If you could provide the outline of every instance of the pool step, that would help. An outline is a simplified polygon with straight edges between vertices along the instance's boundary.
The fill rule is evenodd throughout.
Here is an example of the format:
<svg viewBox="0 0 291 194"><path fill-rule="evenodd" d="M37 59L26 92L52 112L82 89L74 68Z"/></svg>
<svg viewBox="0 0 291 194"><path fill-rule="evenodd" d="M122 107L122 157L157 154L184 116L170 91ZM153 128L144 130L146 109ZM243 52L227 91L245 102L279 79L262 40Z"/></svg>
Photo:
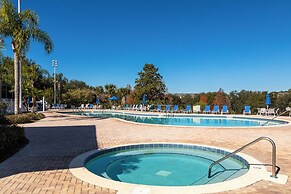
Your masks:
<svg viewBox="0 0 291 194"><path fill-rule="evenodd" d="M208 178L208 174L206 174L198 180L194 181L191 185L201 185L215 183L220 182L224 182L224 181L236 178L246 173L247 170L248 172L248 169L244 169L245 168L241 169L226 169L225 171L219 172L214 172L212 177L210 178Z"/></svg>

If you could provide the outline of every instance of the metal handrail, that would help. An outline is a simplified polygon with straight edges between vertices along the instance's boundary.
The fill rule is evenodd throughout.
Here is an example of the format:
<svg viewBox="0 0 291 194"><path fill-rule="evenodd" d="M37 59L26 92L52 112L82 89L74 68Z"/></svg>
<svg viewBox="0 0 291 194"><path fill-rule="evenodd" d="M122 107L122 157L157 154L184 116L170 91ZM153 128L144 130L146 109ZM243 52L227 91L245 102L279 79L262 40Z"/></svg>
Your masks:
<svg viewBox="0 0 291 194"><path fill-rule="evenodd" d="M290 107L288 107L285 109L287 110L283 112L278 115L276 115L271 119L260 125L262 126L266 125L268 123L278 117L288 112L291 112L290 109L288 109L286 109Z"/></svg>
<svg viewBox="0 0 291 194"><path fill-rule="evenodd" d="M228 154L222 158L214 162L209 166L208 177L209 178L211 178L211 173L213 166L232 156L239 152L240 152L251 145L252 145L262 140L266 140L270 142L272 146L272 173L271 177L275 177L276 179L276 147L275 143L271 138L267 137L260 137L245 145L231 153Z"/></svg>

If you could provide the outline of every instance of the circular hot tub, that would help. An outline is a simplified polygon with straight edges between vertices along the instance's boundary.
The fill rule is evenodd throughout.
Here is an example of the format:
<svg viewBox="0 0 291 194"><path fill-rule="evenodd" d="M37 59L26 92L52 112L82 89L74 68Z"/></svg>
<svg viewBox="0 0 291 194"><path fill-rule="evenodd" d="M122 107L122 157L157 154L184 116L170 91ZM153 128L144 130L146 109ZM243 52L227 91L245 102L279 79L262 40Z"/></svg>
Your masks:
<svg viewBox="0 0 291 194"><path fill-rule="evenodd" d="M183 186L202 185L222 182L236 178L244 174L248 171L248 162L239 156L231 157L214 166L212 169L213 176L208 177L209 166L215 161L229 153L222 150L199 146L176 144L139 144L141 145L125 146L104 150L89 157L86 162L85 167L91 172L97 175L111 180L129 183L146 185L161 186Z"/></svg>
<svg viewBox="0 0 291 194"><path fill-rule="evenodd" d="M269 175L264 166L258 165L253 166L249 164L261 164L259 161L247 155L241 153L233 156L213 166L210 178L208 175L210 165L215 161L233 151L208 146L185 144L158 143L156 144L139 144L122 146L99 150L93 150L77 157L70 163L70 171L78 178L86 182L102 187L118 190L127 193L132 193L135 189L140 189L157 193L208 193L225 191L243 187L254 183L263 179L264 176Z"/></svg>

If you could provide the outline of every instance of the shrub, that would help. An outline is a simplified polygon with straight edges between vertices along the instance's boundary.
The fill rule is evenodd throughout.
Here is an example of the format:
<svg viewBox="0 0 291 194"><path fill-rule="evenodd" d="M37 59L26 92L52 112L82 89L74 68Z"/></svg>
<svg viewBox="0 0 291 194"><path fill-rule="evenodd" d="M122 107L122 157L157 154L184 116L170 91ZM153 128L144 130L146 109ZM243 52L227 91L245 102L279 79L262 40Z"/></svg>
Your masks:
<svg viewBox="0 0 291 194"><path fill-rule="evenodd" d="M7 104L6 104L2 102L0 102L0 115L4 114L6 112Z"/></svg>
<svg viewBox="0 0 291 194"><path fill-rule="evenodd" d="M25 135L24 129L25 128L14 125L0 125L0 162L16 152L22 147L27 144L28 141Z"/></svg>
<svg viewBox="0 0 291 194"><path fill-rule="evenodd" d="M10 123L10 122L5 116L1 115L0 116L0 125L9 125Z"/></svg>
<svg viewBox="0 0 291 194"><path fill-rule="evenodd" d="M5 116L6 120L8 120L8 124L18 124L29 123L34 121L39 120L45 117L42 113L25 113L23 114L13 115L9 115ZM1 118L0 121L1 123ZM5 120L4 121L5 123Z"/></svg>

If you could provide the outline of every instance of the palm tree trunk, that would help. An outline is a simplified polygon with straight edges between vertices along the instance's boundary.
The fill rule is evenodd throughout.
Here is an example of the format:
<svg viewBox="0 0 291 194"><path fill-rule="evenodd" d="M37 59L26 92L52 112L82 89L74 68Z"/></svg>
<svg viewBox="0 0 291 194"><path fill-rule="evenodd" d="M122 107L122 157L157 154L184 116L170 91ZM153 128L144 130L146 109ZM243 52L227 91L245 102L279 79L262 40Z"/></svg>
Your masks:
<svg viewBox="0 0 291 194"><path fill-rule="evenodd" d="M35 99L36 98L32 97L32 103L33 103L31 112L35 112Z"/></svg>
<svg viewBox="0 0 291 194"><path fill-rule="evenodd" d="M0 101L2 98L2 86L3 86L2 82L2 78L0 78Z"/></svg>
<svg viewBox="0 0 291 194"><path fill-rule="evenodd" d="M14 113L17 114L19 113L19 59L15 51L14 53L14 82L15 80L14 89Z"/></svg>

